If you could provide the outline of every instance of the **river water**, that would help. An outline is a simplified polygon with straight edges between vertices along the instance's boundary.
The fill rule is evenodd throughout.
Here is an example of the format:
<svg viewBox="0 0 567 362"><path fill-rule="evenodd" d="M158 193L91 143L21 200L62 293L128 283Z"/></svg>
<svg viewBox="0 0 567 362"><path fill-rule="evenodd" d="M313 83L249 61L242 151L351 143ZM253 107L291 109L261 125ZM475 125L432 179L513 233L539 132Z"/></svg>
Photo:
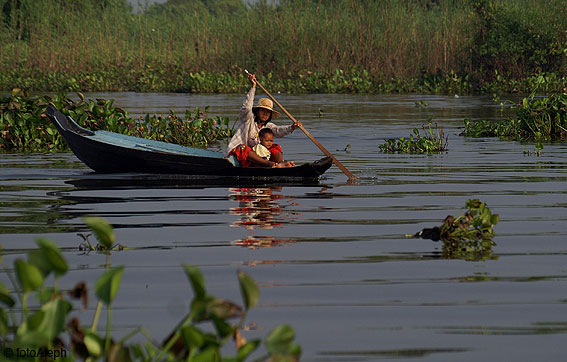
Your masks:
<svg viewBox="0 0 567 362"><path fill-rule="evenodd" d="M69 289L79 280L87 281L90 288L104 269L104 255L78 250L82 239L76 234L88 232L81 218L86 215L102 216L114 225L118 242L129 249L112 253L112 265L126 265L113 315L115 335L120 338L141 324L158 340L162 339L188 311L192 293L181 265L196 265L203 271L209 293L240 303L236 271L241 270L254 277L260 287L260 304L250 312L247 321L257 326L244 334L246 338L263 337L278 324L287 323L293 327L305 361L370 361L375 360L468 361L491 360L522 361L559 361L567 358L567 144L545 144L540 157L524 154L535 146L491 138L470 139L459 136L465 118L503 119L514 111L494 104L490 98L471 96L371 95L276 95L279 101L360 180L352 186L338 167L332 167L318 185L223 186L157 178L141 179L135 175L94 175L71 154L1 154L0 168L0 242L4 249L4 263L9 266L35 245L34 238L44 235L57 242L69 262L71 271L60 283ZM446 216L463 214L467 199L483 200L501 218L495 229L494 245L481 255L448 253L442 242L405 237L428 227L439 226ZM86 95L91 98L110 98L133 115L210 107L209 114L236 118L243 95L101 93ZM386 138L408 136L415 127L419 128L431 116L450 138L448 153L429 155L383 154L377 148ZM321 158L321 153L299 130L280 141L287 159L302 163ZM93 301L85 311L76 312L83 324L89 324L95 308ZM9 285L4 272L0 279Z"/></svg>

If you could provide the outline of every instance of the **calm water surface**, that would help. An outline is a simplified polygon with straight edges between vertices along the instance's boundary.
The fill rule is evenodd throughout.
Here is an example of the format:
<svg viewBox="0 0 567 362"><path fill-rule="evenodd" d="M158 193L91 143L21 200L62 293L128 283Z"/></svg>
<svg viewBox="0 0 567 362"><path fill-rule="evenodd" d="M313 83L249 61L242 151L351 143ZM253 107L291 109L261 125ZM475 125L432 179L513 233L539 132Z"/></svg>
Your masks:
<svg viewBox="0 0 567 362"><path fill-rule="evenodd" d="M115 334L122 337L138 325L144 325L157 340L162 339L187 312L192 293L181 266L188 263L202 268L210 294L240 302L236 271L241 269L255 278L261 287L260 303L247 318L259 327L247 333L246 338L262 337L279 323L289 323L295 330L305 361L419 360L424 361L559 361L567 359L567 144L546 144L540 157L526 156L523 151L533 151L535 146L489 138L471 139L458 136L465 118L501 119L513 113L481 97L308 95L304 96L276 95L282 104L361 181L349 186L345 175L333 166L317 186L285 185L249 187L200 184L196 181L134 175L95 175L71 154L1 154L0 168L0 241L4 249L6 266L35 246L34 238L46 235L63 248L72 270L62 282L66 288L83 279L91 286L104 269L104 255L79 251L80 234L87 231L80 217L97 214L115 225L118 241L131 249L112 254L112 265L126 265L114 312ZM446 216L463 214L466 200L479 197L501 218L495 229L495 244L479 261L453 257L440 242L404 237L425 228L440 225ZM106 93L87 96L110 98L133 115L210 107L210 113L235 119L244 95L209 95ZM412 129L427 121L430 115L449 136L449 152L438 155L403 155L379 153L377 146L389 137L408 137ZM299 131L281 141L287 159L302 163L320 158L321 152ZM93 302L86 311L77 313L83 323L90 323L94 310Z"/></svg>

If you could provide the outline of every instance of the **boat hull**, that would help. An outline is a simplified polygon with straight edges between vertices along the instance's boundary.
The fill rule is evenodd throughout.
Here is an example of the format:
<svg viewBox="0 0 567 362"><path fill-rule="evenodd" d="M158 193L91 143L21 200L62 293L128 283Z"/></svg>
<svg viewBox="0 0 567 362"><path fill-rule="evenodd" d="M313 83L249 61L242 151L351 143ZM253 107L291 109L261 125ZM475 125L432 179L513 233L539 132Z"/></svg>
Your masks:
<svg viewBox="0 0 567 362"><path fill-rule="evenodd" d="M243 177L284 179L289 178L316 179L324 173L332 164L332 159L326 157L314 162L287 168L236 167L219 152L204 150L176 145L103 131L94 132L81 127L54 107L50 105L45 113L58 130L76 157L93 170L100 173L136 173L159 174L176 174L201 176Z"/></svg>

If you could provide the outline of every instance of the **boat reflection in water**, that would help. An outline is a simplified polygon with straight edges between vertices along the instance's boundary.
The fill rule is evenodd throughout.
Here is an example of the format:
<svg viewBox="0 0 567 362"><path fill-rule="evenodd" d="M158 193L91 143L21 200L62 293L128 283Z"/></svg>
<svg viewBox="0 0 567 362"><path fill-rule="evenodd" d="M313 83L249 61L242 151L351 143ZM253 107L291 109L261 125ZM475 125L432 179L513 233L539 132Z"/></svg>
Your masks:
<svg viewBox="0 0 567 362"><path fill-rule="evenodd" d="M285 197L279 193L274 193L282 191L282 187L273 186L275 187L268 187L248 188L244 187L230 188L230 193L229 198L239 202L238 207L230 208L230 214L240 216L240 219L232 223L231 226L243 227L252 232L256 230L269 230L275 227L279 227L286 223L290 222L290 214L278 202ZM283 239L272 236L264 235L249 235L245 238L234 241L234 245L246 246L251 248L275 246L296 241L292 239Z"/></svg>

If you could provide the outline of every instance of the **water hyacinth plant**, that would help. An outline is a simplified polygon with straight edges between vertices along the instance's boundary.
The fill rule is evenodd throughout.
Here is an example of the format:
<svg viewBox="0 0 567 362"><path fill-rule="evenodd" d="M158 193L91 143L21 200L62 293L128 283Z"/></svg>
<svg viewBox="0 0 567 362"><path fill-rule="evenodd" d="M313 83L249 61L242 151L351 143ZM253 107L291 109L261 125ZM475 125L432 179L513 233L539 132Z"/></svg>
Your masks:
<svg viewBox="0 0 567 362"><path fill-rule="evenodd" d="M429 121L428 126L422 125L423 136L420 132L419 129L415 128L408 138L402 137L398 139L389 139L383 144L378 146L381 151L387 153L438 153L448 151L448 135L446 136L443 129L439 129L436 123L433 129L431 121Z"/></svg>
<svg viewBox="0 0 567 362"><path fill-rule="evenodd" d="M232 136L233 130L229 125L228 118L216 117L212 118L208 116L208 106L202 111L197 108L192 111L186 111L184 120L172 111L167 116L157 115L148 115L135 119L122 109L113 105L115 100L97 99L87 99L79 92L79 100L72 100L63 93L55 96L31 97L25 92L15 88L9 97L0 98L0 150L23 152L63 151L68 149L66 144L61 137L56 129L44 115L47 106L50 102L65 114L70 116L80 125L93 131L102 130L194 147L207 147L218 141Z"/></svg>
<svg viewBox="0 0 567 362"><path fill-rule="evenodd" d="M499 214L493 214L486 204L477 199L469 199L465 206L468 210L462 215L455 217L449 214L444 220L442 225L438 227L426 228L415 234L410 236L437 241L441 240L443 244L442 257L450 259L481 260L492 258L492 248L495 244L492 239L494 235L493 227L499 222Z"/></svg>
<svg viewBox="0 0 567 362"><path fill-rule="evenodd" d="M100 247L98 251L107 255L106 270L94 284L94 294L98 302L91 326L81 324L76 314L88 306L88 289L86 283L80 282L70 291L61 289L58 284L59 279L67 273L69 267L59 248L51 241L40 237L37 241L38 248L27 252L27 258L16 258L12 271L2 264L11 284L10 288L0 282L0 336L3 351L37 351L51 352L51 359L30 359L72 361L78 360L120 362L137 361L245 361L260 345L261 339L248 340L242 335L248 311L258 304L259 290L254 279L239 270L237 274L243 302L242 306L211 295L207 292L203 274L197 267L185 265L184 269L193 290L193 297L188 313L161 344L156 344L143 327L136 328L121 339L111 337L112 316L112 305L117 296L125 266L110 267L110 257L115 239L113 228L103 218L91 217L84 220L97 238ZM289 325L282 324L270 332L264 340L265 354L258 360L298 361L301 351L300 346L294 344L295 332ZM96 328L102 307L107 309L107 322L103 334ZM224 346L231 340L235 341L235 356L226 356L227 350ZM129 339L141 332L148 340L143 343L129 343ZM3 353L3 360L21 360L17 354ZM38 303L31 305L27 301L34 294ZM53 275L53 286L46 285ZM230 323L233 318L239 318L238 323ZM0 255L0 264L4 263Z"/></svg>
<svg viewBox="0 0 567 362"><path fill-rule="evenodd" d="M536 98L533 94L529 97L523 99L518 105L516 118L510 118L501 121L479 120L473 121L469 119L464 120L465 128L461 135L469 137L499 137L505 139L520 141L554 141L567 139L567 93L561 93L559 94L553 94L547 97L540 97Z"/></svg>

